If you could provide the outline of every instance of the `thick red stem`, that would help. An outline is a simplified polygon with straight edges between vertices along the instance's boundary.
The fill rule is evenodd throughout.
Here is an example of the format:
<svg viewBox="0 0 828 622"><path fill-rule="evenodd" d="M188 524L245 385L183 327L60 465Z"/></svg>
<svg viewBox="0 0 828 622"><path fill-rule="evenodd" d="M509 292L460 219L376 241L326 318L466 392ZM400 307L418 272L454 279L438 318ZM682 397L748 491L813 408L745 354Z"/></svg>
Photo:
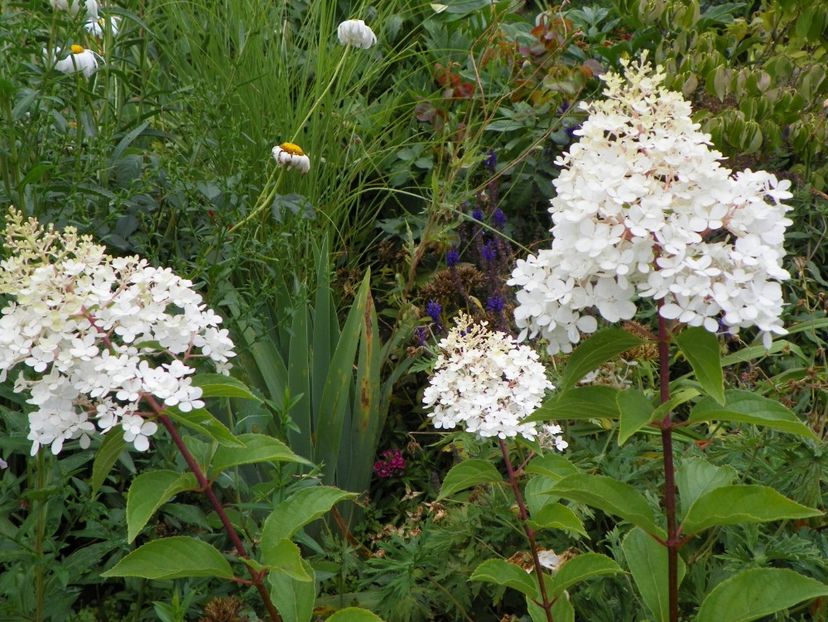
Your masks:
<svg viewBox="0 0 828 622"><path fill-rule="evenodd" d="M506 467L509 480L519 508L519 516L523 524L525 532L529 541L536 575L542 600L542 605L548 622L553 622L553 618L551 610L553 605L548 596L544 580L543 569L540 562L534 531L528 523L529 517L525 502L520 487L517 476L510 460L508 449L505 442L501 439L499 443Z"/></svg>
<svg viewBox="0 0 828 622"><path fill-rule="evenodd" d="M201 490L206 495L221 521L227 533L237 552L243 561L248 557L245 547L222 505L212 488L210 483L196 460L187 447L171 419L162 413L164 409L152 395L143 396L158 416L159 420L166 429L191 470L195 476ZM265 573L258 572L249 566L247 567L252 579L252 583L259 593L272 622L282 622L282 619L271 599L268 591L264 584Z"/></svg>

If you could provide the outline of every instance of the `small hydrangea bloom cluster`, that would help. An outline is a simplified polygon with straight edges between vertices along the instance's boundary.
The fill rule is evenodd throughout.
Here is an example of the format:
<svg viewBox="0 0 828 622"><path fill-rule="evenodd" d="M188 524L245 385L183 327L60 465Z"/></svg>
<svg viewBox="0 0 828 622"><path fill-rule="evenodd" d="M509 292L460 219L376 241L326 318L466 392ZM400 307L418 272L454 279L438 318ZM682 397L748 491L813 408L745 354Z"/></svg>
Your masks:
<svg viewBox="0 0 828 622"><path fill-rule="evenodd" d="M220 329L221 318L203 304L201 296L192 289L192 283L173 274L170 269L154 268L138 257L112 258L88 236L81 236L70 226L61 233L11 209L7 217L4 245L11 256L0 263L0 292L10 300L0 316L0 382L12 368L22 363L27 371L18 375L13 390L31 394L27 402L37 407L29 416L32 455L47 444L56 455L66 440L78 439L85 449L98 428L103 433L120 424L125 440L143 452L158 425L144 417L139 404L148 395L167 406L175 406L185 412L203 407L201 388L191 385L194 368L185 363L193 358L209 358L219 371L227 374L234 347L226 329Z"/></svg>
<svg viewBox="0 0 828 622"><path fill-rule="evenodd" d="M403 473L405 469L406 463L401 451L397 449L389 449L382 453L383 459L374 463L374 471L379 478L386 479Z"/></svg>
<svg viewBox="0 0 828 622"><path fill-rule="evenodd" d="M539 434L535 424L521 422L539 407L546 391L554 388L549 380L536 352L527 346L517 345L512 337L502 332L488 330L486 322L476 323L467 314L460 314L456 319L456 324L439 344L442 351L435 364L435 372L423 396L424 405L433 410L429 414L436 428L451 429L459 425L483 438L494 437L505 439L520 435L532 441Z"/></svg>
<svg viewBox="0 0 828 622"><path fill-rule="evenodd" d="M780 318L782 307L781 281L790 277L782 267L784 231L793 222L786 217L789 182L762 171L732 172L720 164L723 155L709 148L710 139L691 118L691 106L680 94L665 89L663 69L653 71L644 60L625 64L625 76L606 73L606 100L583 105L590 117L576 133L581 139L555 162L563 169L554 183L558 194L551 202L553 246L518 262L509 284L518 287L515 317L522 338L540 335L547 340L549 353L570 352L582 333L593 333L598 325L591 308L610 323L634 317L637 296L659 300L660 316L716 332L721 324L732 333L753 325L760 330L767 348L773 334L785 334Z"/></svg>

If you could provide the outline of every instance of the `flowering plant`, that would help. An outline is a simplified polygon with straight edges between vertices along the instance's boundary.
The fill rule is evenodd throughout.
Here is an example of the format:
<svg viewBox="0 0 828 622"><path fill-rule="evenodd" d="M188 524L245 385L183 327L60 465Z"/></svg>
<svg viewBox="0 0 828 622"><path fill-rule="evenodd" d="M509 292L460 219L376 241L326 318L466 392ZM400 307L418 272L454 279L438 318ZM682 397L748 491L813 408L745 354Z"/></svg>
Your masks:
<svg viewBox="0 0 828 622"><path fill-rule="evenodd" d="M563 372L559 391L529 421L600 417L618 419L619 445L641 429L655 428L661 440L664 482L663 495L664 522L657 519L645 497L628 483L558 464L548 494L595 507L635 525L622 540L623 557L646 605L660 622L679 621L679 587L686 568L679 551L700 532L715 526L814 517L821 512L790 500L767 486L733 483L735 472L674 451L673 432L678 428L713 420L756 424L814 439L814 433L781 404L746 391L726 390L716 332L758 327L766 349L772 346L772 334L783 334L781 281L790 277L782 265L784 232L791 222L786 216L790 183L765 172L743 171L734 175L720 164L721 155L708 147L710 140L690 118L691 107L680 94L665 90L663 69L652 70L644 59L636 63L622 62L626 75L606 74L606 100L583 105L591 115L576 134L582 138L556 162L562 168L551 207L553 246L516 263L510 284L519 287L515 317L523 338L542 336L550 353L570 352L582 334L598 330L597 316L611 322L632 318L637 312L636 298L653 298L657 303L659 384L656 397L634 388L578 387L579 381L615 356L642 343L640 338L613 327L598 332L572 353ZM768 614L827 591L823 585L789 570L764 568L741 571L712 589L701 604L696 619L702 622L757 618L737 602L743 593L770 594L773 585L786 584L785 599L766 597L748 609ZM693 369L693 380L670 379L670 348L674 343Z"/></svg>
<svg viewBox="0 0 828 622"><path fill-rule="evenodd" d="M5 228L5 249L11 254L0 263L0 293L9 299L0 316L0 380L5 380L10 369L22 366L13 390L30 393L29 434L33 456L45 444L57 455L74 438L86 449L97 432L104 434L108 449L97 454L94 469L107 473L127 441L140 451L148 450L150 437L163 425L192 473L168 470L143 472L134 479L127 496L125 513L129 542L134 540L158 508L179 492L190 490L205 494L251 579L237 578L223 553L208 543L185 535L149 541L123 558L102 576L165 579L193 576L217 576L256 588L272 622L282 621L278 608L291 606L296 583L313 584L312 571L291 539L294 533L332 508L338 502L355 496L329 486L307 486L277 505L261 527L259 559L253 559L212 486L212 480L224 470L238 465L265 462L309 463L276 439L262 434L233 434L204 408L204 396L258 399L240 382L227 376L234 350L226 329L219 328L222 319L206 306L190 282L165 269L155 268L139 257L111 257L102 246L68 226L62 233L10 209ZM213 444L210 454L196 459L173 421L178 422L210 438ZM194 378L196 361L209 361L221 374L205 374ZM112 430L120 425L123 440Z"/></svg>
<svg viewBox="0 0 828 622"><path fill-rule="evenodd" d="M144 452L158 427L142 413L141 401L149 395L184 412L203 407L202 389L192 384L193 362L201 358L210 361L227 374L234 351L226 329L220 329L221 318L203 304L201 296L192 289L192 283L173 274L169 269L156 269L138 257L115 258L106 254L104 248L70 227L60 233L13 209L9 213L5 230L5 247L12 255L0 263L0 292L11 299L0 317L0 379L4 379L9 371L22 363L25 371L18 375L13 390L31 392L29 403L37 407L29 415L32 456L45 444L57 455L67 440L79 439L82 447L88 447L98 428L102 434L120 425L126 440Z"/></svg>
<svg viewBox="0 0 828 622"><path fill-rule="evenodd" d="M352 19L341 22L337 29L337 33L339 41L342 45L351 46L362 49L368 49L377 43L377 38L372 29L362 20Z"/></svg>
<svg viewBox="0 0 828 622"><path fill-rule="evenodd" d="M539 362L537 353L528 347L515 344L513 338L503 333L489 330L485 321L476 325L467 314L459 314L456 324L439 344L443 352L437 358L435 372L423 396L424 405L433 409L430 415L436 428L453 428L460 424L468 431L483 437L513 438L518 435L533 440L537 432L534 424L520 423L523 419L531 414L539 407L546 390L554 388L547 378L543 365Z"/></svg>
<svg viewBox="0 0 828 622"><path fill-rule="evenodd" d="M782 293L779 283L790 276L782 267L784 229L793 222L784 215L790 208L781 202L791 197L789 182L762 171L733 173L721 164L722 154L709 148L710 139L690 117L691 106L680 94L663 88L665 73L659 68L653 71L643 59L639 63L622 61L626 75L606 74L605 100L581 105L591 115L575 133L581 139L555 162L563 169L554 183L557 191L549 209L554 224L552 247L518 261L509 284L519 287L515 315L522 337L539 335L547 340L549 353L570 352L582 333L594 333L598 325L592 309L609 322L631 319L636 313L636 297L655 298L661 317L718 332L720 325L732 333L754 325L761 331L767 348L773 334L785 334L781 321Z"/></svg>
<svg viewBox="0 0 828 622"><path fill-rule="evenodd" d="M555 616L566 616L572 611L564 586L556 585L547 572L556 573L561 565L553 551L540 548L536 533L537 523L530 523L530 513L535 520L544 513L567 517L562 521L555 521L555 525L578 532L583 530L579 519L556 499L539 502L538 496L524 497L519 480L524 467L515 468L505 439L537 440L535 447L541 454L534 462L542 461L544 449L564 450L569 444L561 437L562 428L556 424L540 425L525 420L538 409L546 391L554 388L537 353L527 346L517 344L512 337L502 332L489 330L486 322L475 323L469 315L462 313L455 319L455 325L439 343L442 352L435 363L435 371L423 396L424 405L433 410L429 414L436 428L453 428L459 425L482 439L497 437L508 480L518 506L518 514L527 538L532 562L528 568L535 571L537 581L520 582L534 620L543 618L551 622ZM446 475L440 495L447 496L483 482L500 484L504 480L490 463L473 459L460 462ZM471 579L496 582L515 571L508 562L494 559L483 562ZM605 573L614 572L617 567L611 560L599 554L589 554L580 558L576 565L604 567ZM539 477L526 485L535 488L543 483ZM523 462L525 467L534 457L534 452Z"/></svg>

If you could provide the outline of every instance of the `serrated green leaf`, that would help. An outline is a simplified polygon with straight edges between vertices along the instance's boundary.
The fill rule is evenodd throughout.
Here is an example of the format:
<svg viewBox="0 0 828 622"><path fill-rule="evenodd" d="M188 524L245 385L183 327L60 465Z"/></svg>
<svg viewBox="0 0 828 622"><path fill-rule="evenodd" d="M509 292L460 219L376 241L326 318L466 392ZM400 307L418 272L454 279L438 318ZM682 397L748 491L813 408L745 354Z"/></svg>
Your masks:
<svg viewBox="0 0 828 622"><path fill-rule="evenodd" d="M206 436L225 446L244 447L243 443L236 438L227 428L227 427L205 409L198 409L187 412L182 412L176 407L169 407L163 412L176 422L188 428Z"/></svg>
<svg viewBox="0 0 828 622"><path fill-rule="evenodd" d="M595 333L573 352L566 364L558 391L564 392L573 387L587 374L618 355L642 343L641 339L621 329L615 328L606 328Z"/></svg>
<svg viewBox="0 0 828 622"><path fill-rule="evenodd" d="M546 505L532 515L530 522L535 529L559 529L583 536L588 537L587 533L581 520L570 508L557 502L553 502Z"/></svg>
<svg viewBox="0 0 828 622"><path fill-rule="evenodd" d="M796 414L778 402L748 391L738 390L728 390L725 395L725 402L723 406L710 399L703 400L694 406L690 414L689 423L712 420L746 423L757 425L813 439L817 438L814 432L800 421Z"/></svg>
<svg viewBox="0 0 828 622"><path fill-rule="evenodd" d="M790 341L780 339L772 342L770 349L764 347L764 345L749 346L722 357L722 366L725 367L740 363L747 362L758 358L762 358L785 350L793 345Z"/></svg>
<svg viewBox="0 0 828 622"><path fill-rule="evenodd" d="M315 580L311 581L298 581L282 573L269 573L267 579L270 586L270 595L284 622L309 622L313 616L313 610L316 597L317 586L313 569L307 561L302 560L305 572Z"/></svg>
<svg viewBox="0 0 828 622"><path fill-rule="evenodd" d="M537 599L539 591L536 578L517 565L498 559L491 559L480 564L471 575L470 580L492 583L508 587L517 590L530 597Z"/></svg>
<svg viewBox="0 0 828 622"><path fill-rule="evenodd" d="M234 447L220 446L216 451L210 464L210 472L213 476L228 468L244 464L250 464L262 462L289 462L310 465L310 462L291 451L289 447L277 439L266 435L251 433L239 435L236 438L243 443L243 447Z"/></svg>
<svg viewBox="0 0 828 622"><path fill-rule="evenodd" d="M575 622L575 617L574 610L568 593L564 591L555 601L551 609L552 617L555 622ZM532 622L548 622L548 619L542 607L534 602L529 596L526 596L527 610L531 618Z"/></svg>
<svg viewBox="0 0 828 622"><path fill-rule="evenodd" d="M216 577L231 579L234 575L228 562L217 549L205 542L188 536L175 536L152 541L140 547L123 558L111 569L101 574L102 577L137 577L156 580L166 580L187 577Z"/></svg>
<svg viewBox="0 0 828 622"><path fill-rule="evenodd" d="M540 408L531 415L523 420L523 422L551 421L559 420L617 418L618 414L618 409L616 401L617 389L606 386L586 386L571 389L563 393L556 393L542 404Z"/></svg>
<svg viewBox="0 0 828 622"><path fill-rule="evenodd" d="M634 581L645 604L655 616L658 622L669 622L668 567L668 550L639 528L633 528L622 542L622 549ZM686 566L679 555L678 560L678 584L680 585L686 572Z"/></svg>
<svg viewBox="0 0 828 622"><path fill-rule="evenodd" d="M682 460L676 470L676 483L680 492L679 502L681 516L685 516L687 511L698 498L704 494L719 487L733 484L738 474L734 468L728 465L718 467L699 457L690 457Z"/></svg>
<svg viewBox="0 0 828 622"><path fill-rule="evenodd" d="M701 395L701 392L694 388L683 388L673 392L668 401L658 405L653 412L652 421L659 422L670 412L674 411L678 406L696 398Z"/></svg>
<svg viewBox="0 0 828 622"><path fill-rule="evenodd" d="M96 453L93 463L92 474L90 481L91 495L94 497L111 471L121 453L126 450L126 443L123 439L123 435L118 428L105 435L100 447Z"/></svg>
<svg viewBox="0 0 828 622"><path fill-rule="evenodd" d="M184 491L197 489L198 485L193 473L180 473L168 470L160 470L140 474L133 481L128 492L126 514L128 530L128 542L131 543L140 532L155 512L165 503L177 494Z"/></svg>
<svg viewBox="0 0 828 622"><path fill-rule="evenodd" d="M326 620L329 622L383 622L382 619L375 614L365 609L354 607L349 607L336 612Z"/></svg>
<svg viewBox="0 0 828 622"><path fill-rule="evenodd" d="M720 404L725 404L724 385L719 342L714 334L701 327L692 327L686 329L674 339L681 351L692 367L697 380L705 392Z"/></svg>
<svg viewBox="0 0 828 622"><path fill-rule="evenodd" d="M553 502L557 502L559 498L554 496L550 493L556 481L543 476L537 475L529 478L524 487L523 493L525 502L530 515L534 515L542 509L546 505Z"/></svg>
<svg viewBox="0 0 828 622"><path fill-rule="evenodd" d="M575 474L567 477L558 482L552 491L556 495L597 508L609 514L620 517L642 528L648 533L661 537L665 534L655 523L653 512L643 495L630 485L606 476L583 474Z"/></svg>
<svg viewBox="0 0 828 622"><path fill-rule="evenodd" d="M268 541L277 542L284 539L289 539L300 529L309 523L323 516L337 503L347 499L353 499L358 495L327 486L316 486L299 490L288 498L278 504L265 521L262 529L261 538L262 542Z"/></svg>
<svg viewBox="0 0 828 622"><path fill-rule="evenodd" d="M634 389L622 390L616 396L616 401L620 417L619 421L618 444L622 445L636 432L648 424L653 418L654 409L651 400L639 391Z"/></svg>
<svg viewBox="0 0 828 622"><path fill-rule="evenodd" d="M694 534L713 526L743 523L756 523L787 519L803 519L822 515L821 511L797 503L785 497L772 488L756 485L730 485L716 488L700 496L690 508L682 524L683 533Z"/></svg>
<svg viewBox="0 0 828 622"><path fill-rule="evenodd" d="M729 70L723 64L714 70L712 82L714 94L717 96L720 101L723 101L727 95L730 82Z"/></svg>
<svg viewBox="0 0 828 622"><path fill-rule="evenodd" d="M576 584L593 577L623 572L616 562L608 557L597 553L583 553L564 563L551 578L547 577L546 586L549 599L555 598L568 588Z"/></svg>
<svg viewBox="0 0 828 622"><path fill-rule="evenodd" d="M755 568L743 571L720 583L706 596L698 612L695 622L750 622L814 598L828 596L828 586L818 581L803 576L791 570L774 568Z"/></svg>
<svg viewBox="0 0 828 622"><path fill-rule="evenodd" d="M298 581L313 581L313 576L307 572L298 546L287 538L279 541L263 540L261 544L261 558L264 565L272 571L282 573Z"/></svg>
<svg viewBox="0 0 828 622"><path fill-rule="evenodd" d="M491 463L485 460L469 459L454 466L450 469L443 481L438 498L442 499L458 492L481 484L492 483L503 483L503 477Z"/></svg>
<svg viewBox="0 0 828 622"><path fill-rule="evenodd" d="M241 381L233 377L220 374L199 374L193 377L192 385L202 388L204 398L217 397L236 398L247 399L261 402L261 400Z"/></svg>
<svg viewBox="0 0 828 622"><path fill-rule="evenodd" d="M561 455L553 453L549 453L542 456L538 456L531 460L524 471L530 474L538 474L550 479L555 482L567 476L579 473L578 468L570 461Z"/></svg>

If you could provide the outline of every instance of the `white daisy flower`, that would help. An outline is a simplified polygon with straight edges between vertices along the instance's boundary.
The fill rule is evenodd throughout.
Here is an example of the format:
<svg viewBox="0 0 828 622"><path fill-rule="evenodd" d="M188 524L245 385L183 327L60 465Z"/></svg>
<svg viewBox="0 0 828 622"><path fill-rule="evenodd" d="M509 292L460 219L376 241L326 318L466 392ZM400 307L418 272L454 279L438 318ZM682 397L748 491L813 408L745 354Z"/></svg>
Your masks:
<svg viewBox="0 0 828 622"><path fill-rule="evenodd" d="M309 158L297 144L286 142L272 148L272 156L279 166L296 169L303 173L308 173L310 166L310 162Z"/></svg>
<svg viewBox="0 0 828 622"><path fill-rule="evenodd" d="M73 45L70 47L71 53L65 58L55 62L54 67L59 71L66 74L81 72L87 77L91 77L98 69L98 62L95 53L78 45ZM58 48L57 53L61 53Z"/></svg>
<svg viewBox="0 0 828 622"><path fill-rule="evenodd" d="M371 28L367 26L363 20L346 20L339 25L337 31L339 42L344 45L351 46L363 49L368 49L377 43L377 37Z"/></svg>
<svg viewBox="0 0 828 622"><path fill-rule="evenodd" d="M117 16L113 16L111 17L103 17L95 19L88 19L84 25L84 29L93 36L97 38L103 38L107 28L110 28L113 37L117 36L119 32L121 18Z"/></svg>
<svg viewBox="0 0 828 622"><path fill-rule="evenodd" d="M69 11L72 15L76 15L79 13L81 6L85 7L87 17L91 20L97 20L99 6L96 0L50 0L50 3L54 10Z"/></svg>

